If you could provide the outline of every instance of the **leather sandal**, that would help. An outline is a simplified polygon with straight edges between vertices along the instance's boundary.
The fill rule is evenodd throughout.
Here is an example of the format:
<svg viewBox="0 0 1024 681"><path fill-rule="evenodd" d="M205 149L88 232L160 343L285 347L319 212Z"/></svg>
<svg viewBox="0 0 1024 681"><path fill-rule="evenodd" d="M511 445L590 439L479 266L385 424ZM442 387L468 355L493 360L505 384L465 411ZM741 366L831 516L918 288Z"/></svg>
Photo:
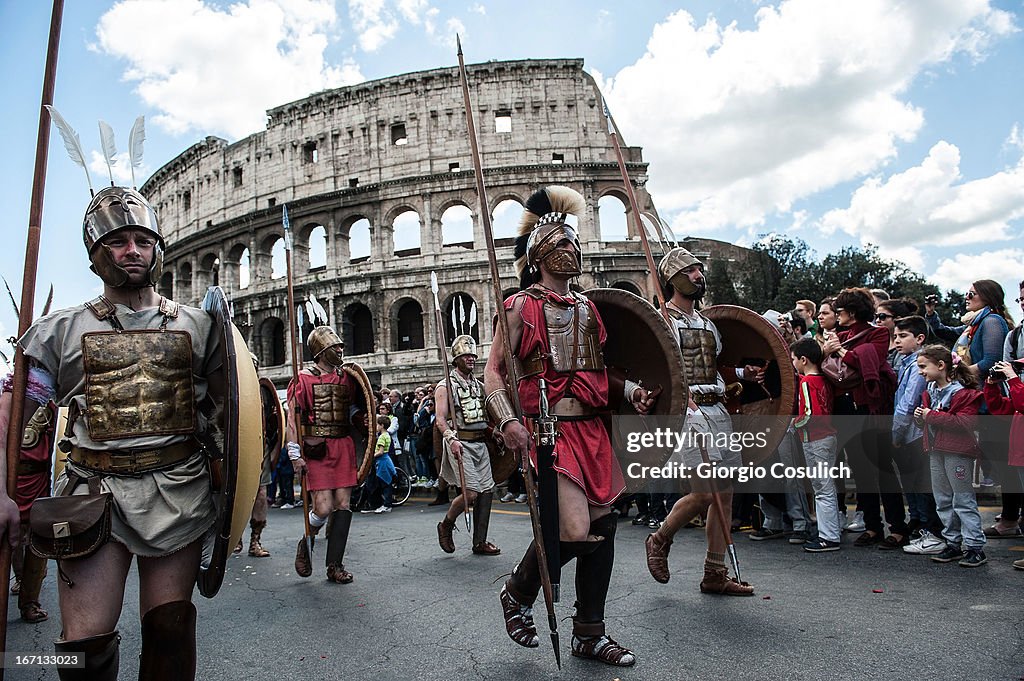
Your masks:
<svg viewBox="0 0 1024 681"><path fill-rule="evenodd" d="M456 527L454 523L449 523L445 517L437 526L438 538L440 548L446 553L454 553L456 549L453 538L453 531Z"/></svg>
<svg viewBox="0 0 1024 681"><path fill-rule="evenodd" d="M510 592L507 581L500 591L499 596L503 611L503 615L506 627L506 632L511 640L521 646L529 648L535 648L539 646L539 638L533 616L533 606L520 603Z"/></svg>
<svg viewBox="0 0 1024 681"><path fill-rule="evenodd" d="M748 582L739 582L734 577L729 577L727 567L712 570L705 568L705 574L700 586L700 593L720 595L743 596L754 596L754 590Z"/></svg>
<svg viewBox="0 0 1024 681"><path fill-rule="evenodd" d="M31 601L20 607L21 617L22 620L29 623L37 623L45 621L49 618L47 611L43 610L39 602Z"/></svg>
<svg viewBox="0 0 1024 681"><path fill-rule="evenodd" d="M15 577L12 584L10 588L10 595L16 595L20 594L21 586L21 582L20 578Z"/></svg>
<svg viewBox="0 0 1024 681"><path fill-rule="evenodd" d="M345 570L344 565L334 565L332 564L327 566L327 580L334 583L341 584L348 584L354 582L354 576L349 572Z"/></svg>
<svg viewBox="0 0 1024 681"><path fill-rule="evenodd" d="M492 543L488 541L485 541L473 546L472 552L477 555L484 555L495 556L500 554L501 550Z"/></svg>
<svg viewBox="0 0 1024 681"><path fill-rule="evenodd" d="M307 549L305 536L298 541L294 565L297 574L302 577L310 577L313 571L310 554Z"/></svg>
<svg viewBox="0 0 1024 681"><path fill-rule="evenodd" d="M606 635L583 638L573 635L571 643L572 656L587 659L594 659L610 665L624 667L633 666L636 661L636 656L632 651L622 646Z"/></svg>
<svg viewBox="0 0 1024 681"><path fill-rule="evenodd" d="M270 552L263 547L258 539L254 541L251 541L248 551L248 555L251 557L261 558L271 556Z"/></svg>
<svg viewBox="0 0 1024 681"><path fill-rule="evenodd" d="M648 569L653 578L658 582L663 584L669 582L670 578L670 572L668 564L668 554L673 541L672 539L664 540L660 540L656 533L651 533L645 541L646 557Z"/></svg>

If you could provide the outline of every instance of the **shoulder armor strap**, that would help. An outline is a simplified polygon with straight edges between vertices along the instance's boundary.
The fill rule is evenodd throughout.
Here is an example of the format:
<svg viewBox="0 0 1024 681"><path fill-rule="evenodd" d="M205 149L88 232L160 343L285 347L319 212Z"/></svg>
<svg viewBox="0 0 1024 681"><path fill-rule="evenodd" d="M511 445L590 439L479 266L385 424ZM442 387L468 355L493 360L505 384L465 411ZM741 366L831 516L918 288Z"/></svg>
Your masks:
<svg viewBox="0 0 1024 681"><path fill-rule="evenodd" d="M306 370L310 372L311 375L316 376L320 376L322 372L316 366L312 366L307 369Z"/></svg>
<svg viewBox="0 0 1024 681"><path fill-rule="evenodd" d="M164 316L171 319L176 319L179 314L180 305L176 302L163 297L162 296L159 306L160 313Z"/></svg>
<svg viewBox="0 0 1024 681"><path fill-rule="evenodd" d="M97 319L103 321L115 315L116 307L102 295L84 304L94 315Z"/></svg>
<svg viewBox="0 0 1024 681"><path fill-rule="evenodd" d="M514 295L524 295L528 296L537 300L542 300L547 297L547 293L544 291L534 286L531 286L525 289Z"/></svg>

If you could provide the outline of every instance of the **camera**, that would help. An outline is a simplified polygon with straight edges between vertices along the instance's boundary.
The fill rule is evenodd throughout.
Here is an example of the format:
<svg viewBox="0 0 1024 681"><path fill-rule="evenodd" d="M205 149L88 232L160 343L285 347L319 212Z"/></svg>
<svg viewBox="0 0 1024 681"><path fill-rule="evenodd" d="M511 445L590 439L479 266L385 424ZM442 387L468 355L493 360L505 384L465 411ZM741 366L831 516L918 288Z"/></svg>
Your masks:
<svg viewBox="0 0 1024 681"><path fill-rule="evenodd" d="M929 294L924 297L924 304L939 304L940 300L939 296L936 294Z"/></svg>
<svg viewBox="0 0 1024 681"><path fill-rule="evenodd" d="M994 382L1002 382L1008 380L1005 374L994 366L988 371L988 378ZM1009 362L1015 373L1020 374L1024 371L1024 361L1016 360Z"/></svg>

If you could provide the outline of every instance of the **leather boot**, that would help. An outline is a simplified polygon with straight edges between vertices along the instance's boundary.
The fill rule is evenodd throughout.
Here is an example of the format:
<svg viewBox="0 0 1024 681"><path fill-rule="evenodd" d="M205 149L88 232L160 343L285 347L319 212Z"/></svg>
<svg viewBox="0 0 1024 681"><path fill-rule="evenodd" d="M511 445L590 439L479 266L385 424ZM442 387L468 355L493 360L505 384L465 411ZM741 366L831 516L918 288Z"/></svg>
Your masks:
<svg viewBox="0 0 1024 681"><path fill-rule="evenodd" d="M117 681L119 666L119 649L120 637L117 631L76 640L60 640L55 642L55 650L57 654L80 653L84 656L84 668L58 668L57 674L60 681Z"/></svg>
<svg viewBox="0 0 1024 681"><path fill-rule="evenodd" d="M175 601L158 606L147 612L142 621L142 648L140 656L139 681L194 681L196 672L196 608L190 601Z"/></svg>
<svg viewBox="0 0 1024 681"><path fill-rule="evenodd" d="M617 520L613 514L608 514L590 523L590 534L604 538L599 542L590 542L594 547L587 552L579 555L576 568L576 581L577 611L574 620L583 623L596 623L604 621L604 608L614 561L614 538L617 527Z"/></svg>
<svg viewBox="0 0 1024 681"><path fill-rule="evenodd" d="M306 543L306 537L301 537L298 542L294 564L295 569L297 574L302 577L310 577L313 571L312 567L310 551ZM310 548L315 544L315 537L311 537Z"/></svg>
<svg viewBox="0 0 1024 681"><path fill-rule="evenodd" d="M493 500L493 491L478 494L473 510L473 553L479 555L500 555L500 549L487 540L489 522Z"/></svg>
<svg viewBox="0 0 1024 681"><path fill-rule="evenodd" d="M648 569L653 578L658 582L663 584L668 582L670 578L670 571L668 565L668 557L670 548L673 542L673 539L661 540L657 533L651 533L645 541L646 557Z"/></svg>
<svg viewBox="0 0 1024 681"><path fill-rule="evenodd" d="M440 548L446 553L454 553L456 549L453 537L453 532L456 526L455 523L451 522L445 516L437 525L438 540Z"/></svg>
<svg viewBox="0 0 1024 681"><path fill-rule="evenodd" d="M720 595L743 596L754 596L754 589L749 583L737 581L734 577L728 577L728 569L724 567L713 567L705 565L704 577L700 585L700 593Z"/></svg>
<svg viewBox="0 0 1024 681"><path fill-rule="evenodd" d="M272 554L261 546L261 534L266 525L266 521L260 521L250 520L251 534L250 543L248 551L249 556L259 558L268 557Z"/></svg>
<svg viewBox="0 0 1024 681"><path fill-rule="evenodd" d="M22 620L31 623L39 623L48 619L48 613L42 609L39 600L41 586L47 572L47 561L37 556L30 551L26 551L22 565L22 581L18 596L18 603Z"/></svg>
<svg viewBox="0 0 1024 681"><path fill-rule="evenodd" d="M352 510L337 510L331 513L327 530L328 534L326 554L327 579L332 582L342 584L351 583L354 579L353 575L345 569L343 561L351 526L352 518Z"/></svg>

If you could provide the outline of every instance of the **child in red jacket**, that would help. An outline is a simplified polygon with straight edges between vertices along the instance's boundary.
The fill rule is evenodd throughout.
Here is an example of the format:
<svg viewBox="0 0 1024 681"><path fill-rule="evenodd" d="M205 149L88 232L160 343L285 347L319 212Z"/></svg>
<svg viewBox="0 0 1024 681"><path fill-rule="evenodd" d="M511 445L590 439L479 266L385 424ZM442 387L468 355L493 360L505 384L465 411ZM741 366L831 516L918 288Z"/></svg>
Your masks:
<svg viewBox="0 0 1024 681"><path fill-rule="evenodd" d="M983 387L984 398L990 413L995 416L1013 416L1010 429L1008 464L1017 467L1017 473L1024 485L1024 385L1018 376L1016 363L1001 361L993 365L992 372L1002 374L1003 378L994 381L990 374ZM1013 562L1014 568L1024 570L1024 558ZM1003 395L999 387L1005 382L1009 395L1009 399Z"/></svg>
<svg viewBox="0 0 1024 681"><path fill-rule="evenodd" d="M946 563L958 560L962 567L978 567L988 562L983 550L986 542L972 482L974 464L981 452L974 435L977 416L983 401L982 393L975 389L977 381L972 371L944 346L930 345L921 350L917 359L918 372L929 382L922 396L922 406L915 409L914 418L924 429L924 450L930 454L931 477L937 513L944 526L942 534L948 545L940 554L932 556L932 561Z"/></svg>

